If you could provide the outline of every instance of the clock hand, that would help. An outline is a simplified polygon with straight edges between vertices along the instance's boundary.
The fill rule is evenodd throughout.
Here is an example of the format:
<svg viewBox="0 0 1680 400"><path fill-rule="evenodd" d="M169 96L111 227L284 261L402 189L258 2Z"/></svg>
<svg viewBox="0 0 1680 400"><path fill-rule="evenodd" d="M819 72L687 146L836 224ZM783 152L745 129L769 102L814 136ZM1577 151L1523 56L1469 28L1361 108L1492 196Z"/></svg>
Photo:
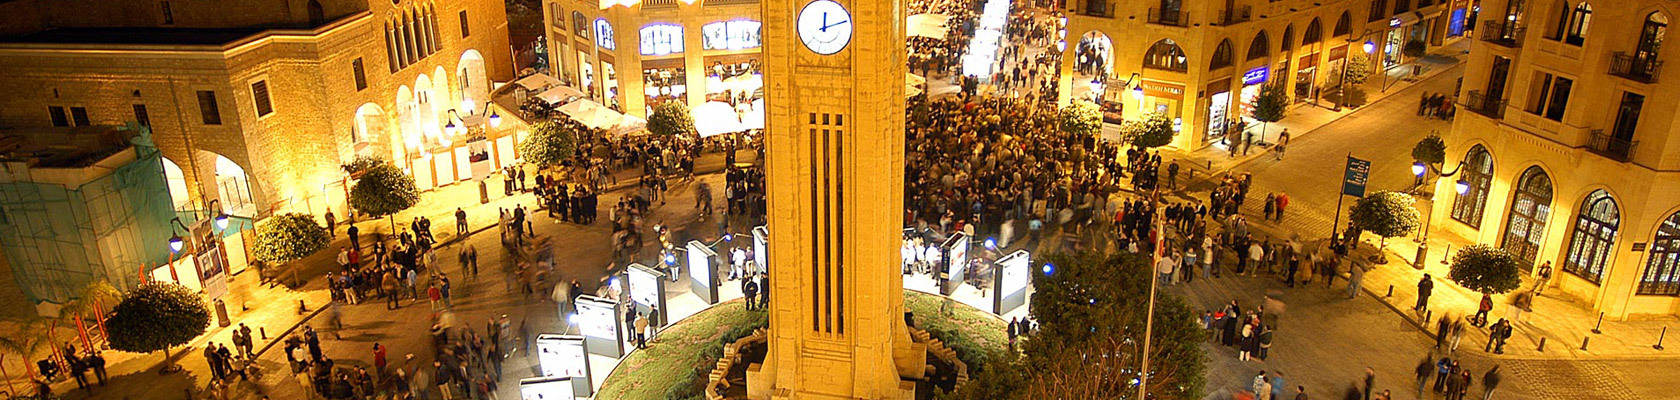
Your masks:
<svg viewBox="0 0 1680 400"><path fill-rule="evenodd" d="M848 20L841 20L841 21L833 23L834 24L826 24L822 28L823 32L824 30L825 32L828 27L832 27L848 23L850 21Z"/></svg>
<svg viewBox="0 0 1680 400"><path fill-rule="evenodd" d="M826 32L827 27L829 27L827 23L827 18L828 14L829 13L825 12L822 15L822 19L821 21L823 25L819 30L823 32Z"/></svg>

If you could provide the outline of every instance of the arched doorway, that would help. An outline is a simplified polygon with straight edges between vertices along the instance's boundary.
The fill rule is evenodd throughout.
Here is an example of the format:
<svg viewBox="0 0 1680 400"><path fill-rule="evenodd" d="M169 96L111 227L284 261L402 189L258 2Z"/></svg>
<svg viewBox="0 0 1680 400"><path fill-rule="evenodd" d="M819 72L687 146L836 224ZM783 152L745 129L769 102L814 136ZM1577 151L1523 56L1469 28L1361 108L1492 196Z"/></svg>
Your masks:
<svg viewBox="0 0 1680 400"><path fill-rule="evenodd" d="M1101 93L1105 86L1107 76L1112 70L1112 58L1113 44L1109 36L1099 31L1090 31L1080 37L1075 48L1075 79L1072 88L1075 97L1095 100L1101 98Z"/></svg>
<svg viewBox="0 0 1680 400"><path fill-rule="evenodd" d="M234 215L246 217L256 216L257 205L251 191L249 178L244 168L232 160L220 154L206 151L201 152L214 156L214 180L217 193L217 197L220 201L220 210L210 210L224 212Z"/></svg>
<svg viewBox="0 0 1680 400"><path fill-rule="evenodd" d="M167 186L172 201L173 209L178 211L191 208L192 200L188 187L186 178L182 169L172 160L166 157L160 157Z"/></svg>
<svg viewBox="0 0 1680 400"><path fill-rule="evenodd" d="M1609 260L1619 225L1619 209L1613 197L1605 190L1599 188L1584 198L1578 209L1578 213L1569 242L1568 251L1561 264L1562 270L1574 274L1594 283L1600 283Z"/></svg>
<svg viewBox="0 0 1680 400"><path fill-rule="evenodd" d="M490 88L483 56L478 51L470 49L463 53L456 69L456 78L459 89L458 96L461 100L461 111L466 114L475 114L484 112L487 108L485 104L489 99Z"/></svg>
<svg viewBox="0 0 1680 400"><path fill-rule="evenodd" d="M1549 175L1537 166L1530 166L1517 181L1502 242L1502 247L1524 261L1525 270L1532 269L1544 240L1546 225L1549 218L1553 189Z"/></svg>
<svg viewBox="0 0 1680 400"><path fill-rule="evenodd" d="M366 103L357 109L354 121L352 136L353 149L356 156L370 156L376 153L373 148L380 138L386 138L389 133L389 121L383 109L374 103Z"/></svg>

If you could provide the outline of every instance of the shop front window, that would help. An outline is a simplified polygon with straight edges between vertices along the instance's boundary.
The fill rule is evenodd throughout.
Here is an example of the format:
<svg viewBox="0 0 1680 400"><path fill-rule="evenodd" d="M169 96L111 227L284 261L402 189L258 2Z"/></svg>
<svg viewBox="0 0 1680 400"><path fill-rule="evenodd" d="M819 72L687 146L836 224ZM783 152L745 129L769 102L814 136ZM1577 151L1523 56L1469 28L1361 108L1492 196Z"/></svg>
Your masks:
<svg viewBox="0 0 1680 400"><path fill-rule="evenodd" d="M648 115L652 114L653 106L666 101L683 101L687 92L685 68L679 67L671 67L669 68L656 68L644 69L643 73L645 102Z"/></svg>
<svg viewBox="0 0 1680 400"><path fill-rule="evenodd" d="M684 50L684 44L683 29L680 25L662 24L644 26L640 32L640 53L645 56L659 56L673 54L681 54Z"/></svg>
<svg viewBox="0 0 1680 400"><path fill-rule="evenodd" d="M710 62L707 71L707 78L706 97L708 101L724 102L734 106L751 103L756 100L761 99L763 95L763 82L758 59L753 59L737 62L730 62L714 61Z"/></svg>
<svg viewBox="0 0 1680 400"><path fill-rule="evenodd" d="M703 50L737 50L757 48L761 46L761 28L762 24L758 21L748 20L734 20L711 23L702 27L703 33Z"/></svg>

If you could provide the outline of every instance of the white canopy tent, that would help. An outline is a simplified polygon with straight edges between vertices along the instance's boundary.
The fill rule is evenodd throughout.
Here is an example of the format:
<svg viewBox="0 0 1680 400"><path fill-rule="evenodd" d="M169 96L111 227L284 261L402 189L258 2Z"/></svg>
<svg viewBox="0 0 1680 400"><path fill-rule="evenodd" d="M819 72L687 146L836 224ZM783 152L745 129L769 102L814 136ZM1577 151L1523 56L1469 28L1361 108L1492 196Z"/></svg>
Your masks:
<svg viewBox="0 0 1680 400"><path fill-rule="evenodd" d="M926 79L918 75L911 73L905 73L906 84L910 86L916 86L921 85L926 83Z"/></svg>
<svg viewBox="0 0 1680 400"><path fill-rule="evenodd" d="M691 110L697 132L702 138L727 133L738 132L743 130L741 122L734 108L727 103L712 101L696 107Z"/></svg>
<svg viewBox="0 0 1680 400"><path fill-rule="evenodd" d="M551 76L539 73L521 78L513 83L528 90L539 91L550 87L563 85L559 80Z"/></svg>
<svg viewBox="0 0 1680 400"><path fill-rule="evenodd" d="M590 100L578 100L559 107L557 111L565 114L581 124L594 129L606 129L614 127L621 123L623 115Z"/></svg>
<svg viewBox="0 0 1680 400"><path fill-rule="evenodd" d="M760 130L764 129L765 121L764 113L765 109L764 99L760 98L751 102L749 108L742 113L741 122L741 130Z"/></svg>
<svg viewBox="0 0 1680 400"><path fill-rule="evenodd" d="M562 104L571 99L585 96L582 92L574 88L566 86L555 86L538 94L537 97L551 104Z"/></svg>
<svg viewBox="0 0 1680 400"><path fill-rule="evenodd" d="M645 129L647 124L646 119L632 115L624 115L618 124L609 131L615 134L626 134Z"/></svg>
<svg viewBox="0 0 1680 400"><path fill-rule="evenodd" d="M916 36L927 37L935 39L944 39L947 32L946 24L952 17L940 14L916 14L907 17L906 31L908 36Z"/></svg>

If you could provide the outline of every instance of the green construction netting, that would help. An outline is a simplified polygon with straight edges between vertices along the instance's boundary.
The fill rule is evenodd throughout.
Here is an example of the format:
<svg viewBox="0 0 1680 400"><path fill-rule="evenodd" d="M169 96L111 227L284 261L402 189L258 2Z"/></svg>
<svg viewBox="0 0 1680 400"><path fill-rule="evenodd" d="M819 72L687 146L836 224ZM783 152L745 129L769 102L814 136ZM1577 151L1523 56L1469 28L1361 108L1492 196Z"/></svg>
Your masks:
<svg viewBox="0 0 1680 400"><path fill-rule="evenodd" d="M34 302L65 303L90 282L104 280L125 291L137 285L143 269L168 262L173 210L158 150L151 143L145 131L134 141L135 160L85 184L70 189L58 184L33 183L30 169L8 166L9 182L0 183L0 243L20 290Z"/></svg>

